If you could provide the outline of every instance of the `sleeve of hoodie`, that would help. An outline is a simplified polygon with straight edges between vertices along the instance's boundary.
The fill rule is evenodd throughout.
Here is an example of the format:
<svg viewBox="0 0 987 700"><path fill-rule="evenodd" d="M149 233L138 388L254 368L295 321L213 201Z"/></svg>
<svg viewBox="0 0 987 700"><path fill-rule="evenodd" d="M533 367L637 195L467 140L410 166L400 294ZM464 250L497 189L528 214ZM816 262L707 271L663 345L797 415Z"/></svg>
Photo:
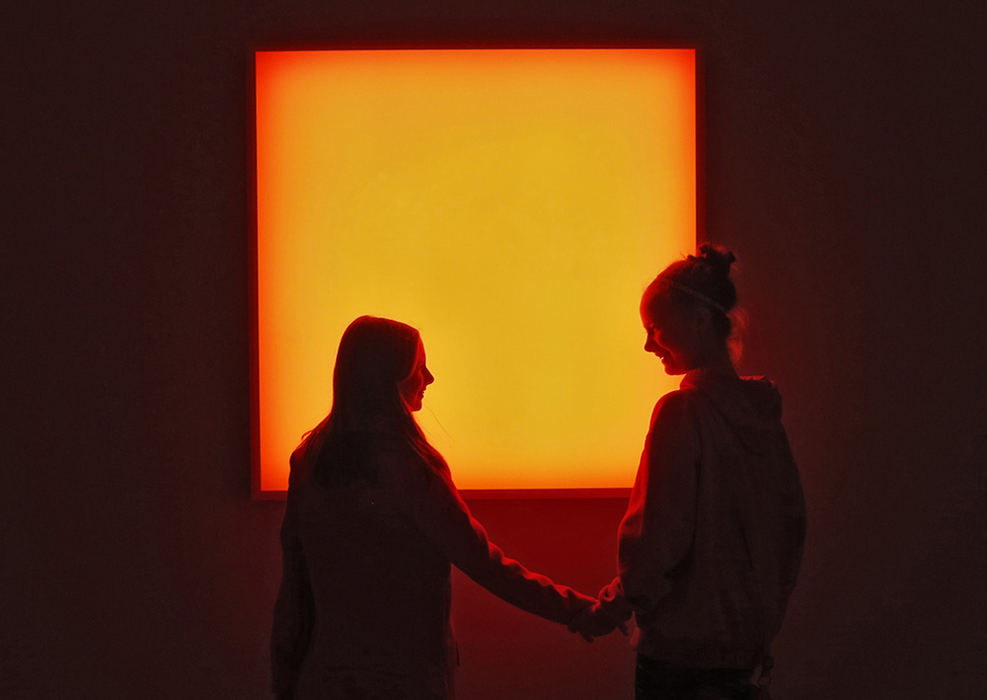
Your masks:
<svg viewBox="0 0 987 700"><path fill-rule="evenodd" d="M616 620L626 620L634 610L647 611L670 590L668 576L685 557L690 549L694 530L697 477L700 449L697 426L688 397L684 392L677 391L664 395L656 405L628 507L619 527L618 576L599 592L601 606Z"/></svg>
<svg viewBox="0 0 987 700"><path fill-rule="evenodd" d="M314 605L305 556L297 530L294 488L289 490L280 533L282 552L282 577L274 609L271 643L272 689L279 697L291 696L302 664L308 650L314 618ZM292 477L296 477L299 467L295 453L291 459Z"/></svg>
<svg viewBox="0 0 987 700"><path fill-rule="evenodd" d="M517 561L505 556L501 549L490 541L484 528L472 515L448 474L439 474L411 456L391 452L389 470L393 472L396 462L400 473L396 484L403 492L401 500L407 504L408 514L420 531L456 566L477 583L507 602L526 611L555 622L567 624L577 612L595 603L595 599L584 595L567 586L557 585L548 577L529 571Z"/></svg>
<svg viewBox="0 0 987 700"><path fill-rule="evenodd" d="M788 600L795 586L799 572L804 549L807 525L805 500L798 469L791 454L787 438L783 433L784 453L791 466L789 470L790 480L786 501L787 524L782 530L790 538L785 544L784 551L791 553L781 571L781 581L780 594L781 610L784 611Z"/></svg>

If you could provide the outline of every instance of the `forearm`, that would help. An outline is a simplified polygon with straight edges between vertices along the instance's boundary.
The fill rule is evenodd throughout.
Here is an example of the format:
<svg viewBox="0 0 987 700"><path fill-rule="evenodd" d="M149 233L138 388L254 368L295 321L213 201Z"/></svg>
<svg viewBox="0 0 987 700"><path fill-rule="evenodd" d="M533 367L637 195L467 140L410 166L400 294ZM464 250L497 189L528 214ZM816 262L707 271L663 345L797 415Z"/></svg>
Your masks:
<svg viewBox="0 0 987 700"><path fill-rule="evenodd" d="M472 579L495 595L521 609L557 623L568 624L579 611L594 604L595 600L567 586L556 584L546 576L532 572L515 560L508 558L492 543L485 541L481 545L488 553L485 561L472 566L464 560L465 568L457 564Z"/></svg>
<svg viewBox="0 0 987 700"><path fill-rule="evenodd" d="M303 661L307 653L314 621L314 603L304 554L294 529L293 504L289 502L281 531L282 557L282 577L274 608L270 649L271 655L272 690L278 696L291 697Z"/></svg>
<svg viewBox="0 0 987 700"><path fill-rule="evenodd" d="M550 578L530 571L513 559L506 557L500 549L490 541L482 525L474 519L450 480L429 474L418 496L414 516L420 529L441 549L451 562L477 583L504 600L526 611L558 623L567 624L578 611L594 603L595 599L583 595L568 587L554 584Z"/></svg>
<svg viewBox="0 0 987 700"><path fill-rule="evenodd" d="M311 634L311 611L305 595L292 581L284 580L275 607L271 641L271 659L272 689L277 695L290 697L292 693L303 661L307 652Z"/></svg>

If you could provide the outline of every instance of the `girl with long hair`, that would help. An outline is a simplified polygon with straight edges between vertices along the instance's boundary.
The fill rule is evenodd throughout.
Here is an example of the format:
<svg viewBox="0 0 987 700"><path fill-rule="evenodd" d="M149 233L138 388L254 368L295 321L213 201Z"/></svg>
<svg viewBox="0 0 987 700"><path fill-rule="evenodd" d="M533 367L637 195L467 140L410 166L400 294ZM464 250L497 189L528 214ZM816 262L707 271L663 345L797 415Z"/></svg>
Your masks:
<svg viewBox="0 0 987 700"><path fill-rule="evenodd" d="M459 495L444 459L428 442L414 418L432 378L418 330L397 321L366 316L353 320L340 341L333 377L333 406L327 417L308 433L293 453L286 509L282 526L283 576L275 608L272 641L273 688L279 699L446 700L453 697L453 671L459 659L450 623L450 563L502 599L536 615L565 625L596 600L527 570L492 544Z"/></svg>
<svg viewBox="0 0 987 700"><path fill-rule="evenodd" d="M656 405L627 511L619 527L619 575L599 593L600 604L576 618L569 628L591 635L605 634L634 613L637 625L636 697L640 700L737 699L763 694L771 664L770 643L778 633L800 564L805 531L805 509L798 471L781 420L781 396L773 383L763 377L739 378L729 351L737 294L729 273L734 254L705 243L697 253L668 266L646 288L639 308L646 335L645 350L656 355L669 375L682 375L680 389L664 395Z"/></svg>

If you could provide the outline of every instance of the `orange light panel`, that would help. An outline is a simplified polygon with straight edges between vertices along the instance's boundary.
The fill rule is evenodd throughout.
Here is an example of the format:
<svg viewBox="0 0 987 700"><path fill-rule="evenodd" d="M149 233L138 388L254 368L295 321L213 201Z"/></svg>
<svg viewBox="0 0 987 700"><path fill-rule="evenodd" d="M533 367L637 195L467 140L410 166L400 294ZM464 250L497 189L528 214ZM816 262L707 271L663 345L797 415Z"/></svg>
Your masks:
<svg viewBox="0 0 987 700"><path fill-rule="evenodd" d="M695 51L689 50L511 50L262 51L256 54L257 363L255 485L261 494L287 488L288 455L331 406L331 373L338 341L349 322L363 313L394 318L420 328L434 381L418 418L433 444L445 455L460 489L591 489L631 487L655 399L678 385L642 347L645 339L637 311L642 290L666 263L694 249L696 237Z"/></svg>

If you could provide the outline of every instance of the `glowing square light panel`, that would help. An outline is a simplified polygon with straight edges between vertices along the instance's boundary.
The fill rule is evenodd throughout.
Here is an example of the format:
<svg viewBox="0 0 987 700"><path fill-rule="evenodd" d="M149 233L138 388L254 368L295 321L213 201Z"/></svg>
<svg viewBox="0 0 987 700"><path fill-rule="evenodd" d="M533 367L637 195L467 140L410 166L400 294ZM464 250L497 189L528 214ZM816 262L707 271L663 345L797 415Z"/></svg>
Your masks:
<svg viewBox="0 0 987 700"><path fill-rule="evenodd" d="M303 435L326 415L331 405L331 375L337 346L345 326L363 313L397 319L420 329L435 380L417 417L430 440L446 457L460 489L600 489L631 487L655 400L679 382L665 375L655 357L644 352L638 304L643 289L664 265L694 249L696 238L696 148L695 51L690 49L504 50L382 50L264 51L256 53L256 260L255 495L273 494L287 488L288 457Z"/></svg>

